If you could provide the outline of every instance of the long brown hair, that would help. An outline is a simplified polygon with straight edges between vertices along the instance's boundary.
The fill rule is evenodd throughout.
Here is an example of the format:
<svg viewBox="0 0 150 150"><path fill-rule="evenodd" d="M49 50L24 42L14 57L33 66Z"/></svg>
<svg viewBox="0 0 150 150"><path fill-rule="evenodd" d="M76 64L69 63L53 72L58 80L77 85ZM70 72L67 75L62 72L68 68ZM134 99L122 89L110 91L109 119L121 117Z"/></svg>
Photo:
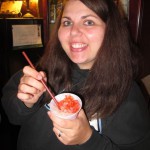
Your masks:
<svg viewBox="0 0 150 150"><path fill-rule="evenodd" d="M89 8L95 12L106 24L106 30L103 42L101 47L98 53L94 64L91 69L85 84L80 93L83 96L85 105L84 104L84 109L89 119L96 113L102 118L107 116L116 110L116 109L125 98L126 97L133 79L133 62L131 50L131 46L130 37L126 25L119 12L117 7L113 1L114 0L79 0L83 3ZM40 61L38 66L42 69L46 71L48 76L48 82L55 92L57 93L61 87L69 87L71 84L71 68L73 64L69 59L65 53L58 39L58 30L60 25L61 15L59 16L51 37L44 54Z"/></svg>

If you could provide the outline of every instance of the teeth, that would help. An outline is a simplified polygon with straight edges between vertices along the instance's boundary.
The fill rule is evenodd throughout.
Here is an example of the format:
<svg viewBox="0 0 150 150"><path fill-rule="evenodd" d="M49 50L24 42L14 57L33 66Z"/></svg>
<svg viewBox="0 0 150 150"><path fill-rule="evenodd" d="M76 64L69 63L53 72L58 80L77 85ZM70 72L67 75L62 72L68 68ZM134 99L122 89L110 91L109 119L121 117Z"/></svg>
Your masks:
<svg viewBox="0 0 150 150"><path fill-rule="evenodd" d="M71 47L76 48L82 48L88 45L86 44L76 43L71 45L73 46Z"/></svg>

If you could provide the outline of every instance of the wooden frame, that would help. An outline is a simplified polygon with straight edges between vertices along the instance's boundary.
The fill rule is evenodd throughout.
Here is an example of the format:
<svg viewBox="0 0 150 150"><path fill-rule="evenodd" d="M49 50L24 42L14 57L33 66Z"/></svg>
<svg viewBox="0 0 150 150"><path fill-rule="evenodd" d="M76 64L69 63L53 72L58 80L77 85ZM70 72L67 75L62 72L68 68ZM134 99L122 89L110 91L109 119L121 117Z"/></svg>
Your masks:
<svg viewBox="0 0 150 150"><path fill-rule="evenodd" d="M48 0L39 0L39 7L40 17L44 18L43 19L44 33L44 43L46 44L48 42L49 38L49 29L50 31L49 27L49 23L48 16L49 18L48 13L49 15L48 10L48 6L49 8L48 4Z"/></svg>
<svg viewBox="0 0 150 150"><path fill-rule="evenodd" d="M136 43L138 39L140 33L139 32L141 27L141 23L143 15L143 1L141 0L130 0L129 3L129 25L131 32L131 34L133 38L135 41Z"/></svg>
<svg viewBox="0 0 150 150"><path fill-rule="evenodd" d="M9 49L10 51L15 50L20 50L26 48L24 49L36 48L40 49L44 47L44 40L43 25L43 19L35 19L27 18L29 19L25 18L27 19L22 18L18 19L19 18L15 19L17 18L8 18L3 20L7 23L6 24L7 28L3 30L5 30L5 32L6 35L5 35L7 38L5 40L6 45L6 49ZM40 30L41 34L40 32L41 42L41 46L37 46L36 44L34 45L35 44L28 45L28 44L17 46L12 45L14 44L13 41L13 26L17 25L15 26L19 25L17 26L25 25L23 26L34 25L40 25ZM28 37L30 35L29 33Z"/></svg>

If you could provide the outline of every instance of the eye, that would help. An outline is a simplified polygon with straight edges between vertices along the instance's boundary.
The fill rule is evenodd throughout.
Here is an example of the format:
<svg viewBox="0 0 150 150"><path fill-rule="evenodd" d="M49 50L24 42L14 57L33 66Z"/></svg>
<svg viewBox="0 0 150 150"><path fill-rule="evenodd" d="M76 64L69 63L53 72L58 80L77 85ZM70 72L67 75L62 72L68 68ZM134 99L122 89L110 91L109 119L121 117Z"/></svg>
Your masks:
<svg viewBox="0 0 150 150"><path fill-rule="evenodd" d="M72 24L72 22L68 20L69 21L63 21L62 24L64 26L71 26Z"/></svg>
<svg viewBox="0 0 150 150"><path fill-rule="evenodd" d="M94 22L92 20L88 20L84 22L85 25L90 26L94 25Z"/></svg>

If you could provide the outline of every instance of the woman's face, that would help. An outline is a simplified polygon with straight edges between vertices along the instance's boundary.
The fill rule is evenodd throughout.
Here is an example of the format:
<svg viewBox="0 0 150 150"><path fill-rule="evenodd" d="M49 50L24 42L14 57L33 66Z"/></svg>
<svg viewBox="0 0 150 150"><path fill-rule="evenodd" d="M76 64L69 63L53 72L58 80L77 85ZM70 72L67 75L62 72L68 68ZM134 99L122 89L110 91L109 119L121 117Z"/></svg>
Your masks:
<svg viewBox="0 0 150 150"><path fill-rule="evenodd" d="M97 14L95 13L87 7L79 0L70 0L66 5L62 16L61 23L58 33L58 36L62 46L64 50L70 59L75 63L82 69L90 69L92 66L95 60L97 53L101 46L104 37L105 29L105 24Z"/></svg>

